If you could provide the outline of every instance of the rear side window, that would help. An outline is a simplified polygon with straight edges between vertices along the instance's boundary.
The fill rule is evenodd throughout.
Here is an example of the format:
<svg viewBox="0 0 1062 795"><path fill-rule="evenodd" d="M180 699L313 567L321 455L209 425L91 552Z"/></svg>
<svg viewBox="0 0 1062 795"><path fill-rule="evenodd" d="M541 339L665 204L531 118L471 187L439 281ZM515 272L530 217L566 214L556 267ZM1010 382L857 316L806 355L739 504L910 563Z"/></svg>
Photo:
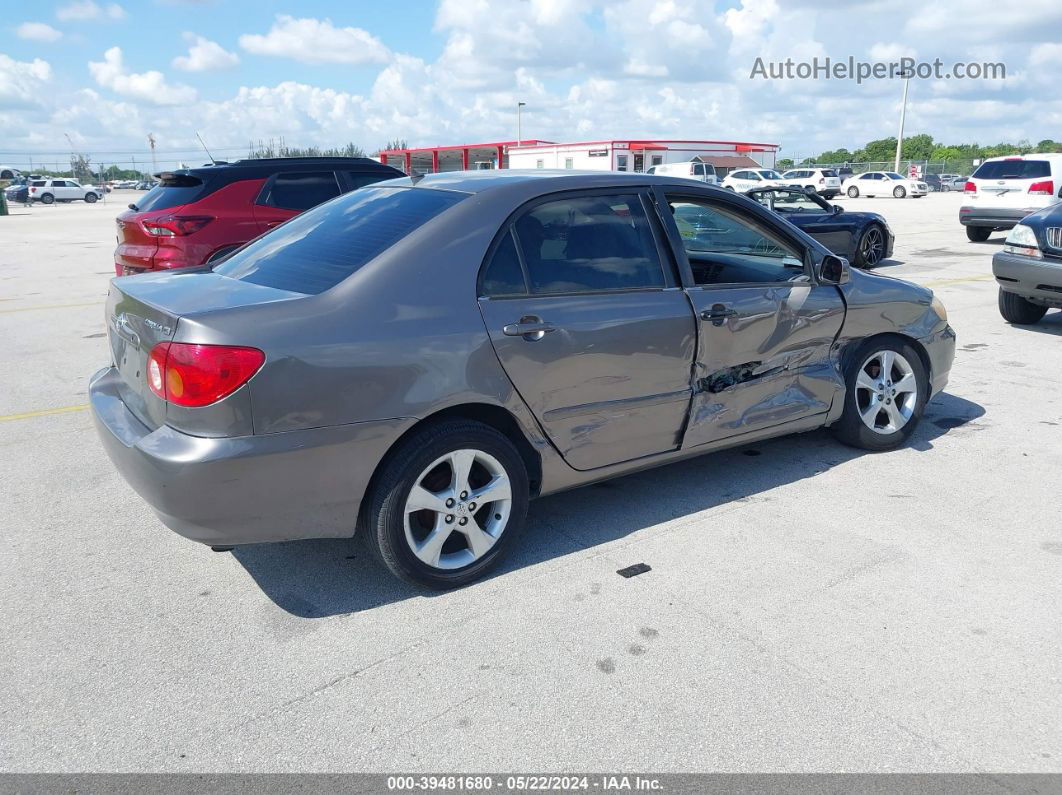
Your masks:
<svg viewBox="0 0 1062 795"><path fill-rule="evenodd" d="M385 179L391 179L396 175L390 174L369 173L352 171L347 171L346 176L351 191L365 186L379 182Z"/></svg>
<svg viewBox="0 0 1062 795"><path fill-rule="evenodd" d="M484 270L481 279L481 295L488 296L522 295L527 292L517 250L510 230L500 241L490 261Z"/></svg>
<svg viewBox="0 0 1062 795"><path fill-rule="evenodd" d="M320 172L279 173L258 203L284 209L303 211L329 200L339 195L340 191L334 172L330 171Z"/></svg>
<svg viewBox="0 0 1062 795"><path fill-rule="evenodd" d="M533 293L561 293L663 287L664 279L652 233L637 195L580 197L545 203L536 207L516 221L515 227Z"/></svg>
<svg viewBox="0 0 1062 795"><path fill-rule="evenodd" d="M400 240L439 214L467 197L462 193L410 188L368 188L347 194L336 202L310 210L244 247L216 267L215 272L231 278L304 294L316 294L333 287Z"/></svg>
<svg viewBox="0 0 1062 795"><path fill-rule="evenodd" d="M44 181L39 180L37 181L33 181L29 184L34 187L45 187L47 183Z"/></svg>
<svg viewBox="0 0 1062 795"><path fill-rule="evenodd" d="M135 201L135 210L143 212L168 209L191 203L198 200L205 194L206 190L203 180L189 175L179 175L172 178L165 178L161 182Z"/></svg>
<svg viewBox="0 0 1062 795"><path fill-rule="evenodd" d="M1050 162L1041 160L1003 160L983 163L973 175L974 178L985 179L1031 179L1051 176Z"/></svg>

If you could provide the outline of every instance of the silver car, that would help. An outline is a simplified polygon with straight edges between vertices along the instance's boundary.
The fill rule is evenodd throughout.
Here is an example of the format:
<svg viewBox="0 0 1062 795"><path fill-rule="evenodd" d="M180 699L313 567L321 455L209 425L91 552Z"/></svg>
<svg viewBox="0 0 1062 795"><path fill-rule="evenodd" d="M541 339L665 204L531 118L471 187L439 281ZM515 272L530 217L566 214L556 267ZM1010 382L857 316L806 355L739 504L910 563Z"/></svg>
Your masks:
<svg viewBox="0 0 1062 795"><path fill-rule="evenodd" d="M683 179L631 173L458 171L387 181L343 195L284 224L212 267L113 279L106 308L113 363L91 378L91 402L100 437L118 469L170 529L212 547L362 533L394 574L440 588L468 583L497 563L518 540L529 499L735 445L829 425L845 443L876 451L901 446L914 430L927 401L947 384L956 335L930 289L856 270L789 223L742 195Z"/></svg>

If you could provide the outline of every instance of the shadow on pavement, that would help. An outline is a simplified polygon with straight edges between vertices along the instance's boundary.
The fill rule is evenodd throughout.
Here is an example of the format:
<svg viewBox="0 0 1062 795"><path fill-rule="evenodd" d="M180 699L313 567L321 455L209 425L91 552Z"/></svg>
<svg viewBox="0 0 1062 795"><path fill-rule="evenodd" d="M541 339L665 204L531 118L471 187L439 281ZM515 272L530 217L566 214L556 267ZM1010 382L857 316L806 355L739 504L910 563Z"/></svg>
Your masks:
<svg viewBox="0 0 1062 795"><path fill-rule="evenodd" d="M524 534L508 559L488 577L494 578L522 568L621 538L641 529L731 502L745 501L757 494L816 475L838 465L871 454L841 445L827 431L821 430L727 450L532 501ZM441 595L397 580L379 563L360 539L302 541L239 547L232 553L268 597L280 608L298 617L315 618L359 612L408 598ZM946 392L933 398L908 446L917 451L931 451L934 440L948 433L959 432L986 413L980 405ZM837 494L838 503L847 503L846 495Z"/></svg>

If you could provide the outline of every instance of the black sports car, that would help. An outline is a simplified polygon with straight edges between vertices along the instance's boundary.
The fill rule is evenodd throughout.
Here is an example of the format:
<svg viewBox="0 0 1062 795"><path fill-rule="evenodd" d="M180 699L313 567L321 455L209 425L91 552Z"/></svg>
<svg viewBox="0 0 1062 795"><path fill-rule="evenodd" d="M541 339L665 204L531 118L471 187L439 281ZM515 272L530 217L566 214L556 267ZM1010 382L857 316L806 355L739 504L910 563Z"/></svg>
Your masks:
<svg viewBox="0 0 1062 795"><path fill-rule="evenodd" d="M771 209L810 235L837 255L847 258L854 266L865 268L873 266L892 255L894 237L884 218L877 213L848 211L838 205L832 205L814 192L807 192L800 188L755 188L747 191L746 195Z"/></svg>

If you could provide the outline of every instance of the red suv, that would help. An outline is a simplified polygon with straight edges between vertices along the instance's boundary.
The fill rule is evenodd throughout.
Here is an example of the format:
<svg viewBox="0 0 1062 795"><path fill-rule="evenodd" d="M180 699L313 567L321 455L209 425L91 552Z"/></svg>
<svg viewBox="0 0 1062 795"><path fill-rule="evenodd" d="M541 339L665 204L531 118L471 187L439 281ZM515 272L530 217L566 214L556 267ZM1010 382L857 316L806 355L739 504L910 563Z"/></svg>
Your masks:
<svg viewBox="0 0 1062 795"><path fill-rule="evenodd" d="M160 183L116 218L118 246L115 251L115 272L120 276L156 270L198 266L222 257L257 236L312 207L344 193L381 180L404 176L403 172L367 158L308 158L255 159L160 173Z"/></svg>

